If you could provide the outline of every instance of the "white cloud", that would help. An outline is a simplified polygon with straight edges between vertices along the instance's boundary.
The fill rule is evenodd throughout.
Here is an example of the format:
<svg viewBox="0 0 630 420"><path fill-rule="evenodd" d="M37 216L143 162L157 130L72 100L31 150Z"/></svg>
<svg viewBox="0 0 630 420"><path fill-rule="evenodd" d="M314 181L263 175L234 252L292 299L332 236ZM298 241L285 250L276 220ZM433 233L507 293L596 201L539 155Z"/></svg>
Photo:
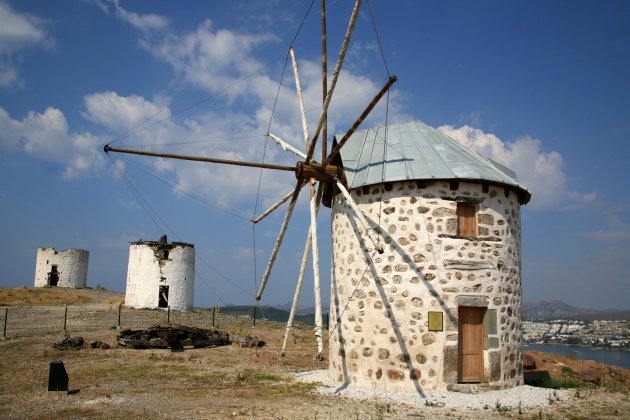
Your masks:
<svg viewBox="0 0 630 420"><path fill-rule="evenodd" d="M23 150L27 155L63 166L64 170L64 177L69 179L84 176L95 170L102 168L104 164L103 156L99 152L100 139L91 133L70 133L65 116L61 111L55 108L49 107L43 113L29 112L23 120L14 119L0 106L0 147L7 151L14 152L19 149Z"/></svg>
<svg viewBox="0 0 630 420"><path fill-rule="evenodd" d="M442 132L483 155L492 159L515 171L518 175L520 182L532 192L532 200L527 206L535 210L556 209L566 204L586 203L594 201L596 197L596 192L584 194L568 191L566 176L563 169L563 159L561 154L555 151L547 152L541 150L542 141L525 135L512 142L504 142L495 135L467 125L457 128L450 125L445 125L437 128Z"/></svg>
<svg viewBox="0 0 630 420"><path fill-rule="evenodd" d="M261 161L264 141L279 83L266 74L265 65L256 58L256 46L277 41L271 34L246 34L214 27L210 20L206 20L193 31L176 35L167 30L157 36L146 33L148 29L167 29L167 23L158 19L153 20L125 11L118 1L108 2L94 0L106 13L112 13L141 30L141 44L155 57L169 64L185 83L215 93L224 106L218 111L209 111L173 118L168 97L151 100L137 95L122 96L112 91L91 93L84 97L85 107L81 116L116 134L114 145L152 145L154 150L165 149L164 143L191 141L178 147L176 153L252 161ZM257 192L260 173L258 169L147 158L146 165L162 175L171 178L177 187L208 198L222 206L243 202L251 204ZM45 149L50 153L38 155L44 160L55 153L48 148L50 133L57 139L65 138L72 152L67 159L66 176L71 177L90 171L90 160L96 154L103 161L97 136L92 134L71 134L61 111L51 108L42 114L35 114L21 122L7 118L4 146L19 144L32 156ZM329 112L329 136L348 129L383 84L345 69L342 73ZM271 130L300 149L305 150L292 72L290 68L280 89ZM320 114L321 98L320 63L298 58L311 135ZM295 186L295 177L290 173L263 171L259 209L270 205ZM294 166L296 158L270 142L264 160ZM363 127L385 122L384 99ZM407 119L400 111L397 92L393 92L389 114L397 114L398 118ZM13 131L24 132L30 126L30 135L9 135ZM258 139L238 140L243 136L258 135ZM50 131L34 130L38 124ZM203 141L223 137L226 141ZM397 117L390 117L390 122L395 122ZM237 98L239 109L233 104Z"/></svg>
<svg viewBox="0 0 630 420"><path fill-rule="evenodd" d="M277 39L269 34L247 35L224 29L214 29L211 19L207 19L194 31L180 35L168 34L158 41L147 39L141 39L141 45L157 58L170 64L173 68L186 82L213 92L222 91L232 99L247 92L248 85L244 83L237 83L243 76L251 74L263 66L250 54L255 46Z"/></svg>
<svg viewBox="0 0 630 420"><path fill-rule="evenodd" d="M86 110L83 114L84 117L92 121L106 126L115 132L121 134L126 131L141 127L161 121L165 121L169 119L171 115L170 110L166 107L157 105L139 96L133 95L122 97L114 92L109 91L86 95L84 98Z"/></svg>
<svg viewBox="0 0 630 420"><path fill-rule="evenodd" d="M134 27L142 31L160 30L168 27L169 23L168 19L166 17L154 14L150 14L140 15L136 13L128 11L121 7L119 0L112 0L115 10L117 16Z"/></svg>
<svg viewBox="0 0 630 420"><path fill-rule="evenodd" d="M22 14L15 11L7 4L0 2L0 86L10 86L19 82L19 78L18 69L14 63L20 59L20 53L28 49L42 46L51 48L54 44L54 40L48 36L43 27L43 20L26 14Z"/></svg>

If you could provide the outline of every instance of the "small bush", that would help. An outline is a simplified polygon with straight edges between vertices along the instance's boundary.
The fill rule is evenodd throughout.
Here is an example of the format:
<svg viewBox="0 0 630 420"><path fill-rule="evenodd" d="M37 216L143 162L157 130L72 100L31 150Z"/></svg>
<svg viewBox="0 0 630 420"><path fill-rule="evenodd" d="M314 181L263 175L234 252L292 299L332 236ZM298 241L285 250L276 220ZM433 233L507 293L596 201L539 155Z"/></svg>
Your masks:
<svg viewBox="0 0 630 420"><path fill-rule="evenodd" d="M544 388L557 389L567 389L582 388L586 386L584 383L576 379L567 378L565 379L549 379L542 381L540 387Z"/></svg>

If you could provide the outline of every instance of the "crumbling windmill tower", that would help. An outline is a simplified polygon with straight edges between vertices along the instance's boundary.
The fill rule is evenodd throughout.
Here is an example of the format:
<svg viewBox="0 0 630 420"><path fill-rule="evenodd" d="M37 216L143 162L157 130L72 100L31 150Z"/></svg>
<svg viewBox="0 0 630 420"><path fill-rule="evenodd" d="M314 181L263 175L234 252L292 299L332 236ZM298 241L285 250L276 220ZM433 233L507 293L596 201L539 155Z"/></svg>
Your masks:
<svg viewBox="0 0 630 420"><path fill-rule="evenodd" d="M520 315L521 297L520 272L520 205L527 203L531 195L510 170L481 156L422 123L417 122L358 132L359 126L397 79L392 75L346 133L336 136L329 152L326 143L327 113L359 11L361 0L356 1L330 83L327 79L324 4L322 0L323 104L314 134L308 133L297 66L292 47L289 51L292 60L306 154L271 132L267 136L301 159L294 167L271 164L161 153L104 146L105 151L289 171L296 173L296 187L252 222L257 223L288 200L289 206L256 297L261 300L301 188L309 185L311 222L303 254L295 294L281 353L286 350L309 257L312 253L315 305L315 333L318 357L323 357L324 338L329 338L330 375L341 382L364 387L413 391L453 389L472 383L504 388L522 383ZM323 331L317 237L317 214L320 203L332 208L333 262L331 284L331 310L329 332ZM315 147L320 134L322 138L321 161L315 161Z"/></svg>
<svg viewBox="0 0 630 420"><path fill-rule="evenodd" d="M135 308L170 308L175 310L188 311L193 309L194 292L195 258L194 245L181 242L175 242L169 243L166 234L157 241L139 240L130 244L125 300L125 305Z"/></svg>
<svg viewBox="0 0 630 420"><path fill-rule="evenodd" d="M52 287L85 288L87 285L87 277L89 257L89 251L78 249L68 249L61 251L57 251L51 247L37 249L34 287Z"/></svg>

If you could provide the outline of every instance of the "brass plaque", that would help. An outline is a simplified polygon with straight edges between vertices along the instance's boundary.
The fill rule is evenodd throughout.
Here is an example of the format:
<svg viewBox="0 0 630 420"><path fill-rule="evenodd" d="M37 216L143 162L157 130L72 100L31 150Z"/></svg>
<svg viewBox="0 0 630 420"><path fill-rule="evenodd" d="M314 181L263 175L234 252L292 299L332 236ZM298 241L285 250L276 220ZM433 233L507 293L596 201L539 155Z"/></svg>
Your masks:
<svg viewBox="0 0 630 420"><path fill-rule="evenodd" d="M428 315L428 327L429 331L443 331L443 312L429 312Z"/></svg>

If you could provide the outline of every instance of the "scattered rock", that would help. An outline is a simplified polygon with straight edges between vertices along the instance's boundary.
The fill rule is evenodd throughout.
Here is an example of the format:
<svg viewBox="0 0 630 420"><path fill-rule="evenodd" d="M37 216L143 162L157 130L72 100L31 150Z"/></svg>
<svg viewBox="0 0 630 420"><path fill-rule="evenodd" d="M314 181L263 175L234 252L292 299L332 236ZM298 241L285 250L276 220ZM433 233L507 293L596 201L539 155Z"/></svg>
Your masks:
<svg viewBox="0 0 630 420"><path fill-rule="evenodd" d="M235 336L233 342L237 344L240 347L262 347L266 345L266 342L261 340L257 340L257 339L251 336Z"/></svg>
<svg viewBox="0 0 630 420"><path fill-rule="evenodd" d="M89 348L94 349L110 349L111 347L110 345L101 341L95 340L96 341L91 341L89 344Z"/></svg>
<svg viewBox="0 0 630 420"><path fill-rule="evenodd" d="M83 337L79 336L73 337L67 336L62 340L52 344L52 347L59 350L74 349L79 349L83 348L84 341Z"/></svg>
<svg viewBox="0 0 630 420"><path fill-rule="evenodd" d="M592 383L598 385L601 383L601 377L599 373L593 370L584 370L579 373L579 379L584 382Z"/></svg>
<svg viewBox="0 0 630 420"><path fill-rule="evenodd" d="M532 354L527 353L523 353L523 369L528 370L536 369L536 361Z"/></svg>

